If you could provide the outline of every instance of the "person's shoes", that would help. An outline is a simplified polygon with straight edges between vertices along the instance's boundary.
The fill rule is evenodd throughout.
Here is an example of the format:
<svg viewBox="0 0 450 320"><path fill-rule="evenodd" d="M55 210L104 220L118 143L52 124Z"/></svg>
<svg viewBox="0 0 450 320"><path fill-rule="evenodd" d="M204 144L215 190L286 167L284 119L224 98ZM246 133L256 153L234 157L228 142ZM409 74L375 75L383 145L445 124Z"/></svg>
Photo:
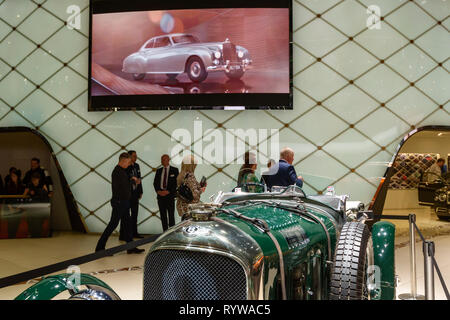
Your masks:
<svg viewBox="0 0 450 320"><path fill-rule="evenodd" d="M131 254L139 254L144 252L146 250L144 249L134 248L126 251L128 252L126 253Z"/></svg>
<svg viewBox="0 0 450 320"><path fill-rule="evenodd" d="M133 236L133 238L142 239L145 237L139 234L137 234Z"/></svg>

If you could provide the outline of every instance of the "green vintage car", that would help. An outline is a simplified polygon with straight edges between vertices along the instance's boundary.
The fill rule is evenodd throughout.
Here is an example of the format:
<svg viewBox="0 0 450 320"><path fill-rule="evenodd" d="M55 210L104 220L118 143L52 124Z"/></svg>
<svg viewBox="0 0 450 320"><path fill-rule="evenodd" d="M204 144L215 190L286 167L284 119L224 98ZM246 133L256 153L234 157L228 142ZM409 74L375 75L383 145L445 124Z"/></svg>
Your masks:
<svg viewBox="0 0 450 320"><path fill-rule="evenodd" d="M143 300L248 300L295 299L306 300L323 299L356 300L367 299L382 300L395 299L394 237L396 229L392 223L371 221L370 212L364 212L362 204L347 201L347 197L330 195L306 196L302 189L295 186L285 187L274 187L270 192L250 193L240 189L226 193L220 192L211 198L211 202L191 205L190 218L181 222L164 233L155 241L146 257L143 269ZM63 285L68 278L66 274L44 279L21 294L17 299L50 299L68 288ZM83 275L80 286L86 285L86 289L70 288L71 299L118 299L117 294L105 284L88 275Z"/></svg>

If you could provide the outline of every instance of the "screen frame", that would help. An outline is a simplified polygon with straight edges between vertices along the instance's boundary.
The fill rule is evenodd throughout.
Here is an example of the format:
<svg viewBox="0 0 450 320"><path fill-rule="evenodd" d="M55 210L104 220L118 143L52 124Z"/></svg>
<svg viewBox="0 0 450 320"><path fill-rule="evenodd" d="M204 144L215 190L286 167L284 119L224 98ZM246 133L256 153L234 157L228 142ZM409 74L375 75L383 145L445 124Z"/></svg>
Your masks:
<svg viewBox="0 0 450 320"><path fill-rule="evenodd" d="M293 110L293 12L291 0L264 0L248 1L243 4L242 0L229 0L225 2L213 2L205 0L192 0L188 2L180 0L152 0L151 2L143 0L129 0L125 2L121 0L90 0L89 17L89 51L88 74L88 112L101 111L153 110L235 110ZM176 94L127 95L92 96L92 18L94 14L105 13L143 11L173 10L192 9L213 9L217 8L289 8L289 93L238 93Z"/></svg>

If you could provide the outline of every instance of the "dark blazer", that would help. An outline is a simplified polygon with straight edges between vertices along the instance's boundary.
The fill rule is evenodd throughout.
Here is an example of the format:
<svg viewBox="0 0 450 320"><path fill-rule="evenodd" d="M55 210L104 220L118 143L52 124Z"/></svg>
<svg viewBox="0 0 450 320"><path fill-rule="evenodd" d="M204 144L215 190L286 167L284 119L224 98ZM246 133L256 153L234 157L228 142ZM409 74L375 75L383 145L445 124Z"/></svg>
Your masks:
<svg viewBox="0 0 450 320"><path fill-rule="evenodd" d="M178 168L170 166L168 176L167 189L170 193L170 194L164 197L157 195L158 199L163 199L168 197L173 198L176 196L177 183L177 179L179 172ZM163 173L163 167L162 167L158 169L157 169L154 180L153 184L156 192L161 191L162 191L161 184L161 176Z"/></svg>
<svg viewBox="0 0 450 320"><path fill-rule="evenodd" d="M284 160L280 160L277 164L273 165L269 170L267 174L263 174L261 181L267 185L268 189L272 188L274 186L285 186L296 185L302 187L304 182L298 178L294 167L288 163Z"/></svg>
<svg viewBox="0 0 450 320"><path fill-rule="evenodd" d="M131 165L127 168L127 172L130 178L130 179L134 176L139 179L141 179L141 174L140 167L138 163L133 164ZM143 194L143 191L142 182L136 186L134 180L131 181L132 187L132 196L139 197Z"/></svg>
<svg viewBox="0 0 450 320"><path fill-rule="evenodd" d="M111 176L112 182L111 184L112 188L112 201L115 203L122 201L129 201L131 197L131 184L129 176L126 170L118 165L117 164L113 171Z"/></svg>

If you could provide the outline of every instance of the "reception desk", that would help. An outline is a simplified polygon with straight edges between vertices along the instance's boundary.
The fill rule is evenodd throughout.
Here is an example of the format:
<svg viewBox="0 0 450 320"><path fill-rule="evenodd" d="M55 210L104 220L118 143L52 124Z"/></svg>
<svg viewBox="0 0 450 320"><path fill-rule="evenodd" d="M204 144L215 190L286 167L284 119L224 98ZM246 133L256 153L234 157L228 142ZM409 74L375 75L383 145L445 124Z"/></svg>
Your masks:
<svg viewBox="0 0 450 320"><path fill-rule="evenodd" d="M0 196L0 239L26 238L33 237L50 237L50 223L51 205L50 201L35 200L28 197L18 196Z"/></svg>

